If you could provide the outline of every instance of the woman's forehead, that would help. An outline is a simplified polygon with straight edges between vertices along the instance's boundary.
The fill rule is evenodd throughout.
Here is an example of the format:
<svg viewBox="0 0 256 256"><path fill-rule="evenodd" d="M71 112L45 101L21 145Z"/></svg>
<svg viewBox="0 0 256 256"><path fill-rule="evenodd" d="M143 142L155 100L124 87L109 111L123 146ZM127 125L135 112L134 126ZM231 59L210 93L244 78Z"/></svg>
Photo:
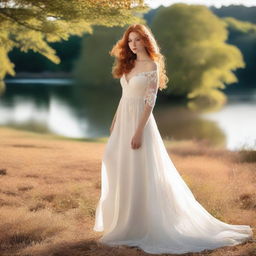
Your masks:
<svg viewBox="0 0 256 256"><path fill-rule="evenodd" d="M136 32L133 31L129 33L129 37L130 39L140 37L140 36L141 35Z"/></svg>

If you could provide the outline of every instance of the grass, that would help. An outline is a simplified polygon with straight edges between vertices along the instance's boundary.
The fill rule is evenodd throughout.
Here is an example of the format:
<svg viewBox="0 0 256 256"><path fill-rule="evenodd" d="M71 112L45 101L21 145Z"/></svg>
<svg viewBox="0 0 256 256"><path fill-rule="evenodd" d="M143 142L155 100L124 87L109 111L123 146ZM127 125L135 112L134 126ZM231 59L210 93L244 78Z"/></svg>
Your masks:
<svg viewBox="0 0 256 256"><path fill-rule="evenodd" d="M102 234L93 231L96 205L99 199L101 186L100 175L101 159L105 145L106 139L91 141L66 139L48 134L40 135L35 133L1 127L0 156L0 255L39 256L57 255L61 256L100 255L148 255L139 249L122 246L112 248L98 244L97 240ZM255 158L255 151L244 150L233 152L220 148L212 148L205 142L191 141L163 141L173 162L199 202L215 217L228 223L237 224L246 224L255 227L256 221L256 198L255 185L256 181ZM226 255L253 255L255 251L255 243L247 242L243 244L231 247L225 247L202 253L192 253L183 255L209 255L213 256Z"/></svg>

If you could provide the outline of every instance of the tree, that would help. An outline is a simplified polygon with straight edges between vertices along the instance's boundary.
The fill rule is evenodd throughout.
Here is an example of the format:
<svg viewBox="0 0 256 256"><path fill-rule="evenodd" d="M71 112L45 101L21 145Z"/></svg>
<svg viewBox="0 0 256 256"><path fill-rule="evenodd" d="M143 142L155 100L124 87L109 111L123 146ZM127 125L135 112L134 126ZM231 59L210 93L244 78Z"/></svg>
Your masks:
<svg viewBox="0 0 256 256"><path fill-rule="evenodd" d="M219 89L225 88L225 84L235 83L238 80L232 71L238 68L246 67L242 55L238 48L225 42L228 38L227 23L216 16L206 7L202 5L175 4L165 8L160 8L156 14L152 22L152 31L155 33L160 45L167 60L167 72L169 75L170 85L166 93L177 95L185 95L190 99L202 98L208 100L210 103L222 105L226 100L225 96ZM190 106L194 108L197 107L190 102Z"/></svg>
<svg viewBox="0 0 256 256"><path fill-rule="evenodd" d="M231 29L236 30L243 33L248 33L252 32L252 33L256 32L256 25L250 22L242 21L236 19L232 17L226 17L221 19L226 22L226 23Z"/></svg>
<svg viewBox="0 0 256 256"><path fill-rule="evenodd" d="M102 26L98 26L94 28L94 35L84 35L81 45L81 52L79 57L75 63L74 68L74 75L78 82L86 87L91 86L102 88L108 85L114 84L111 72L113 63L113 61L109 54L109 52L118 39L119 40L123 33L123 29L119 27L107 28Z"/></svg>
<svg viewBox="0 0 256 256"><path fill-rule="evenodd" d="M32 50L41 54L55 63L59 63L60 59L56 55L55 50L50 47L47 43L54 42L68 39L70 35L82 35L85 33L93 34L93 25L114 26L123 26L127 24L144 21L137 14L147 11L149 7L145 5L143 0L54 0L40 0L36 1L32 0L1 0L0 5L0 80L7 74L14 75L14 65L8 57L8 53L15 47L25 52Z"/></svg>

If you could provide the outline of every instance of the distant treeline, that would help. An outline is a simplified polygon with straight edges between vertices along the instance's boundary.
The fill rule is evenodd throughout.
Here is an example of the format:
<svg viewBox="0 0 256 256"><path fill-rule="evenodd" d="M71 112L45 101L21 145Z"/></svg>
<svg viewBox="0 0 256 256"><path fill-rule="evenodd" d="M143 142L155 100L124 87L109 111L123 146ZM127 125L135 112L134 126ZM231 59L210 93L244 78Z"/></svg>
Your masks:
<svg viewBox="0 0 256 256"><path fill-rule="evenodd" d="M73 69L73 65L79 54L80 50L81 37L76 36L72 36L68 39L70 40L54 43L48 43L54 50L55 48L57 55L61 58L61 63L57 64L52 62L39 53L36 53L30 50L26 53L22 52L18 49L15 48L14 50L10 52L9 56L11 60L15 65L15 72L41 72L46 71L59 72L57 71L65 72L69 72Z"/></svg>

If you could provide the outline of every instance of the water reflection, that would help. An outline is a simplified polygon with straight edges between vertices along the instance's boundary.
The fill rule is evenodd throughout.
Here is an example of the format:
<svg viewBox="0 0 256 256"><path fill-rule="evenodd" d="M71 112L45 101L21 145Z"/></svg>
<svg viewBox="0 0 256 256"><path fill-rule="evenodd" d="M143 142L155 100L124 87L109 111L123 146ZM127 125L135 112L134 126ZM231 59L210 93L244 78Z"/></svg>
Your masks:
<svg viewBox="0 0 256 256"><path fill-rule="evenodd" d="M176 105L172 106L166 105L167 106L162 106L156 110L154 115L160 130L162 137L169 139L181 140L188 139L195 139L208 141L209 144L215 146L225 147L226 143L226 137L223 131L221 130L216 122L202 118L201 114L194 112L190 111L184 106Z"/></svg>
<svg viewBox="0 0 256 256"><path fill-rule="evenodd" d="M221 130L225 133L226 137L226 147L232 150L237 150L242 147L248 149L256 149L256 106L255 102L245 103L242 102L238 104L236 103L232 103L227 105L220 111L216 113L206 114L204 116L207 120L211 120L218 124Z"/></svg>
<svg viewBox="0 0 256 256"><path fill-rule="evenodd" d="M44 83L7 83L5 92L0 98L0 125L14 127L44 133L48 132L75 138L83 138L102 137L109 136L109 128L118 103L121 96L121 87L117 85L115 88L106 86L104 90L74 86L68 81L63 86L61 81L46 86ZM221 110L214 113L202 114L190 111L183 103L159 103L155 106L154 115L160 132L163 138L179 140L186 139L193 139L206 140L213 145L223 146L231 150L235 150L246 144L248 147L256 149L255 140L256 121L255 118L256 110L255 99L256 92L250 93L245 101L246 93L241 97L241 93L229 97L229 103Z"/></svg>
<svg viewBox="0 0 256 256"><path fill-rule="evenodd" d="M109 132L108 125L110 125L112 116L118 101L117 92L115 91L109 96L110 92L95 91L92 89L82 93L83 89L74 91L72 86L61 86L57 83L50 86L46 86L39 84L14 84L7 84L7 89L5 93L0 99L0 124L32 131L52 133L75 138L96 137L108 136Z"/></svg>

